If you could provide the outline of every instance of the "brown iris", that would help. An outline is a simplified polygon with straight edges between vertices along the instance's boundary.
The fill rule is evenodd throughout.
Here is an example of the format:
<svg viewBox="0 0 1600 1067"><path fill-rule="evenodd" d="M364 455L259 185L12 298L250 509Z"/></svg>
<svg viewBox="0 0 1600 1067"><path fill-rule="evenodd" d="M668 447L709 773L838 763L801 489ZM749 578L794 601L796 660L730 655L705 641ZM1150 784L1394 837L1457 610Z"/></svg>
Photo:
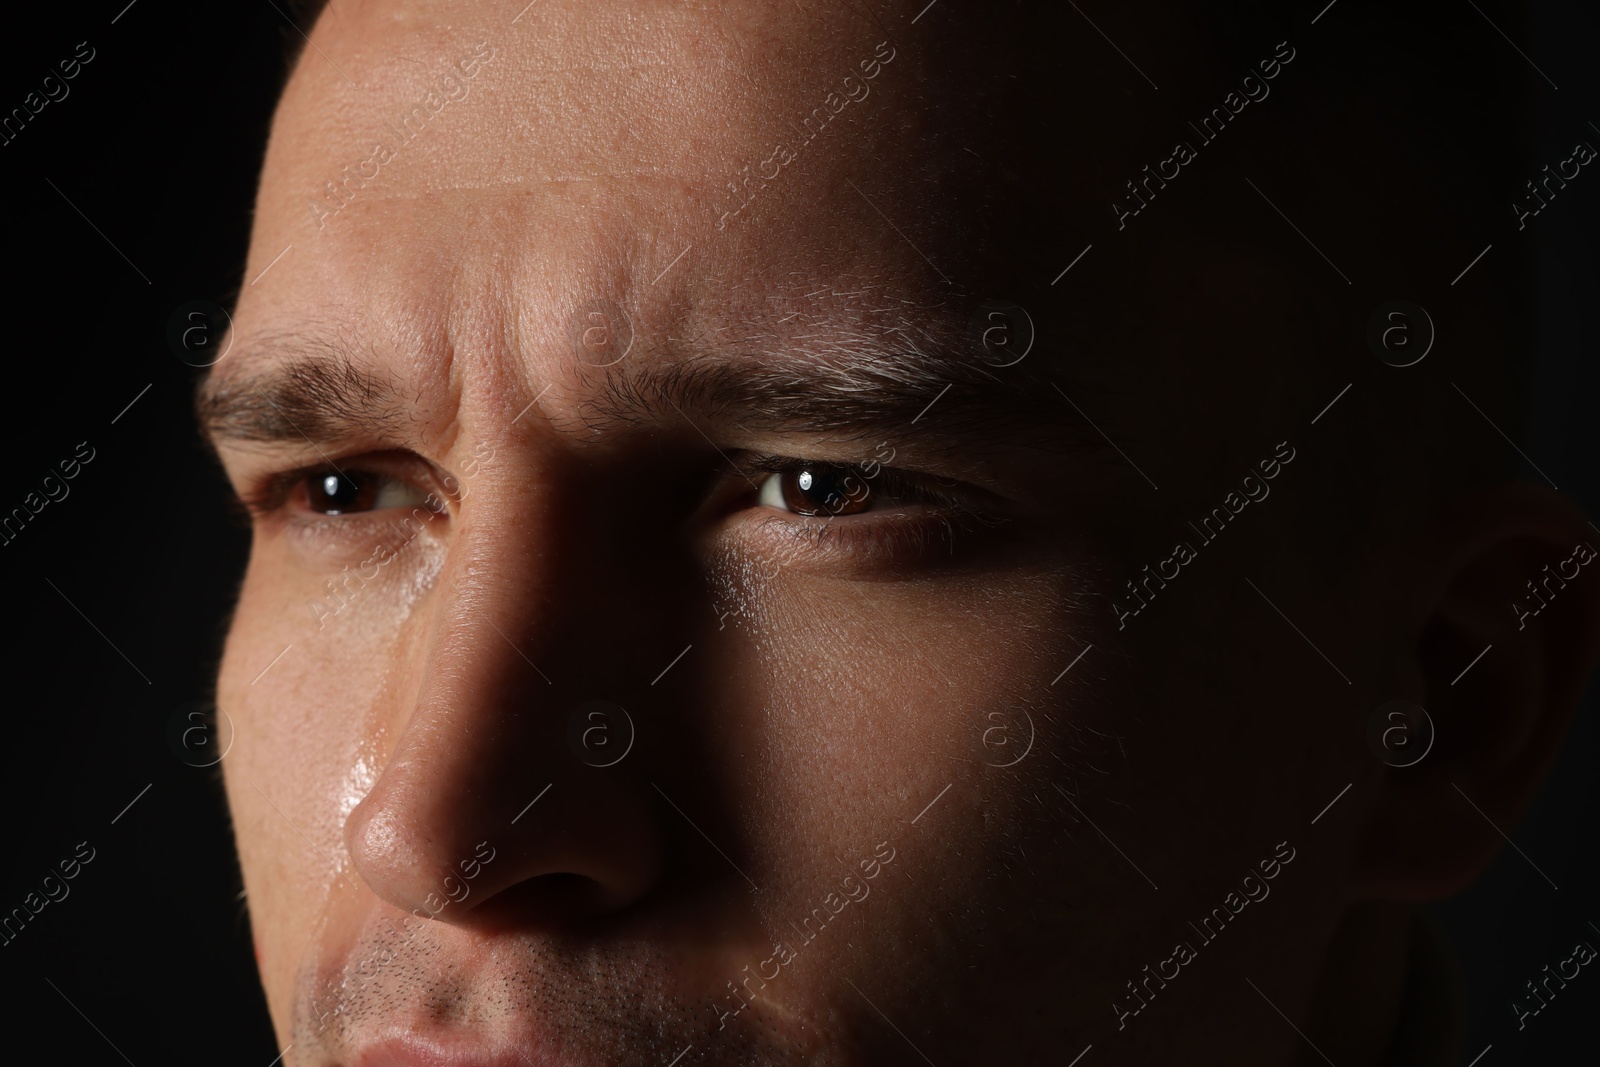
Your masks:
<svg viewBox="0 0 1600 1067"><path fill-rule="evenodd" d="M359 473L346 475L330 471L311 474L305 480L308 507L316 513L334 515L371 510L377 493L378 479Z"/></svg>
<svg viewBox="0 0 1600 1067"><path fill-rule="evenodd" d="M812 464L794 468L778 474L782 496L787 507L797 514L827 516L858 513L871 507L873 493L861 472L853 467L828 464Z"/></svg>

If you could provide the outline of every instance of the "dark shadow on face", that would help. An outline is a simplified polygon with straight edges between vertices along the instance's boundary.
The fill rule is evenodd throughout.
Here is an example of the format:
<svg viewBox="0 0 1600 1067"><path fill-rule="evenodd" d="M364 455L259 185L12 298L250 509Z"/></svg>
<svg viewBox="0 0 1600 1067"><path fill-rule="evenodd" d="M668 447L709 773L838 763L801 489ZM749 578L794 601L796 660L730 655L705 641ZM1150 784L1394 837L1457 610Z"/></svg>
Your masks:
<svg viewBox="0 0 1600 1067"><path fill-rule="evenodd" d="M451 13L427 4L326 13L285 94L264 171L251 262L263 280L238 302L233 355L204 386L200 410L235 488L252 503L256 538L218 689L243 741L226 779L275 1023L299 1062L1050 1062L1093 1046L1096 1062L1296 1062L1307 1043L1338 1064L1384 1063L1415 1042L1451 1050L1450 963L1415 908L1463 889L1489 864L1551 767L1600 648L1593 527L1549 488L1508 481L1529 329L1523 244L1487 260L1464 216L1524 168L1525 72L1482 42L1472 11L1396 15L1350 1L1310 23L1261 4L1056 13L848 5L619 9L547 1ZM1438 116L1469 85L1503 148L1489 167ZM1424 36L1436 50L1420 65L1397 62Z"/></svg>

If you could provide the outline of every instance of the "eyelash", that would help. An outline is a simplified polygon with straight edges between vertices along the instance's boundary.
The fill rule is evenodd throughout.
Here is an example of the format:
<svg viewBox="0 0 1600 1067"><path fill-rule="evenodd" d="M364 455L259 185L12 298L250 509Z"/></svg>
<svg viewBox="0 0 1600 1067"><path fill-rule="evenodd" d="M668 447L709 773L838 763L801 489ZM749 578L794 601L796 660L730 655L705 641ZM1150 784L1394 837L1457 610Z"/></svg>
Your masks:
<svg viewBox="0 0 1600 1067"><path fill-rule="evenodd" d="M759 519L759 530L830 555L858 558L911 559L937 547L954 554L957 535L994 529L1002 521L974 503L972 492L962 493L954 483L940 484L931 476L881 465L807 460L775 455L745 454L733 460L743 476L757 485L756 492L741 494L744 509L761 508L759 497L765 478L780 478L823 466L852 476L887 503L852 514L807 514L791 511ZM282 516L310 479L336 472L329 464L316 464L269 475L250 491L240 493L240 502L253 521ZM415 472L399 473L392 462L364 467L359 457L341 465L346 476L395 480L427 493ZM293 517L337 528L357 524L384 509L327 514L302 507Z"/></svg>
<svg viewBox="0 0 1600 1067"><path fill-rule="evenodd" d="M1002 525L1002 518L975 502L976 491L962 491L956 483L939 484L932 476L879 465L871 476L866 473L868 464L832 463L766 455L750 455L736 461L747 476L756 472L777 478L819 465L850 472L890 502L881 509L847 515L809 515L793 512L761 519L757 528L840 560L864 560L915 561L937 548L953 556L958 540L988 532ZM894 505L915 506L922 510L909 514Z"/></svg>
<svg viewBox="0 0 1600 1067"><path fill-rule="evenodd" d="M753 455L745 458L743 465L746 472L762 473L772 477L780 477L819 467L825 467L844 472L870 487L873 492L894 501L957 510L964 508L963 501L931 484L930 478L894 468L878 466L875 474L866 473L867 465L810 460L768 455ZM819 518L829 521L838 516L809 516L794 512L797 518Z"/></svg>
<svg viewBox="0 0 1600 1067"><path fill-rule="evenodd" d="M386 468L388 464L377 467L365 467L349 464L337 469L329 464L319 464L268 475L252 488L239 494L239 502L252 519L264 519L278 514L285 510L292 499L312 478L336 474L352 478L368 478L411 485L434 499L440 499L440 494L415 484L417 480L414 476L402 475ZM309 511L305 514L320 520L356 519L383 509L341 514Z"/></svg>
<svg viewBox="0 0 1600 1067"><path fill-rule="evenodd" d="M270 475L248 490L241 490L238 495L239 503L252 518L259 519L270 516L283 508L298 485L318 472L316 468L306 468Z"/></svg>

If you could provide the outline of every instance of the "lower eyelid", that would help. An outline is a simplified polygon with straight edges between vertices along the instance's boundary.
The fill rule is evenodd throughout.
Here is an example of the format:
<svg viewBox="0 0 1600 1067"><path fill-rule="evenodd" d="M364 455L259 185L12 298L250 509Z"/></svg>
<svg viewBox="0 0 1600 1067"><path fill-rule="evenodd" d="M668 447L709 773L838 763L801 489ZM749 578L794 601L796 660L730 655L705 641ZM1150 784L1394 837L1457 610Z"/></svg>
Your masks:
<svg viewBox="0 0 1600 1067"><path fill-rule="evenodd" d="M798 569L815 569L854 578L895 578L925 574L928 567L952 558L995 524L969 510L916 505L919 510L891 509L832 518L769 514L735 525L733 535L748 542L747 551L785 560Z"/></svg>
<svg viewBox="0 0 1600 1067"><path fill-rule="evenodd" d="M448 514L419 507L410 510L391 508L334 516L304 512L285 515L281 528L286 544L305 567L335 570L345 564L356 565L387 545L394 560L402 558L424 538L442 532L437 520L448 518Z"/></svg>

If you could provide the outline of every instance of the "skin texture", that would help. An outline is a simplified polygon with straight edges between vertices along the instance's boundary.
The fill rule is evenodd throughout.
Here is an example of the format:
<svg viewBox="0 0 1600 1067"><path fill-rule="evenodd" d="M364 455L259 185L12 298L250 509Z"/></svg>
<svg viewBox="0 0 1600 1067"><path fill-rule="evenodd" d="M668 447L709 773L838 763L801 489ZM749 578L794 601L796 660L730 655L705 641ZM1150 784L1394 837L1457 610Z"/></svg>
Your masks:
<svg viewBox="0 0 1600 1067"><path fill-rule="evenodd" d="M940 1063L1063 1063L1092 1042L1096 1061L1285 1064L1311 1054L1266 998L1340 1064L1381 1063L1401 994L1409 906L1467 885L1501 843L1460 794L1507 827L1531 800L1597 654L1595 580L1577 579L1524 631L1504 604L1587 535L1583 517L1553 495L1517 486L1479 490L1367 551L1317 552L1306 532L1350 446L1307 425L1324 398L1299 361L1237 343L1270 307L1277 338L1303 338L1300 272L1171 214L1159 241L1113 251L1071 296L1038 294L1039 349L1011 368L984 361L978 305L1065 261L995 206L1045 184L999 115L1009 93L995 63L953 61L1004 34L960 14L913 37L849 6L343 3L321 18L283 96L263 173L246 286L202 409L231 482L255 507L255 539L221 669L217 700L237 730L224 770L268 1002L289 1063ZM792 367L799 386L875 359L874 343L950 372L904 414L795 426L790 400L722 403L660 389L662 374L717 365L726 379ZM773 507L755 456L884 465L954 498L941 504L882 480L873 509L826 520ZM1289 454L1269 489L1122 628L1113 602L1260 462ZM1459 727L1422 766L1398 773L1374 758L1365 731L1374 707L1400 697ZM624 706L637 736L614 766L586 764L568 730L591 699ZM318 516L298 471L384 483L374 511ZM1293 854L1213 944L1191 929L1250 873ZM1128 987L1178 942L1198 955L1137 1017ZM479 62L409 140L394 125L467 56ZM344 418L296 407L274 383L290 372L344 398ZM802 119L851 73L864 94L809 138ZM770 180L729 191L783 142L795 152ZM599 322L627 355L606 367L581 338ZM984 373L1012 391L1008 408L979 403ZM1464 688L1447 684L1475 650L1494 643ZM1098 163L1076 162L1053 175L1085 187ZM293 432L252 440L274 411ZM1107 118L1087 135L1136 140ZM375 140L394 150L372 177Z"/></svg>

